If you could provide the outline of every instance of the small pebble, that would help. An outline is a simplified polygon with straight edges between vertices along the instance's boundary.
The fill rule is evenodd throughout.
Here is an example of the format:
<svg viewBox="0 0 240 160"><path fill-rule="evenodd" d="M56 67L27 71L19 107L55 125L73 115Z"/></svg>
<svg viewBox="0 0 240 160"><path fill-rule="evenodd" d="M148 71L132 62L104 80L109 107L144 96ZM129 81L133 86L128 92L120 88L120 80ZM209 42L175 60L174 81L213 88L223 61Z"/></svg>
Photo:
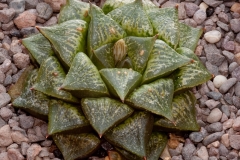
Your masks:
<svg viewBox="0 0 240 160"><path fill-rule="evenodd" d="M226 93L237 81L237 79L235 78L231 78L229 79L223 83L219 89L220 92L222 93Z"/></svg>
<svg viewBox="0 0 240 160"><path fill-rule="evenodd" d="M217 122L221 119L222 115L222 113L218 108L214 108L210 113L208 117L207 118L207 122L212 123Z"/></svg>
<svg viewBox="0 0 240 160"><path fill-rule="evenodd" d="M220 88L222 84L226 82L227 80L227 78L226 77L221 75L218 75L214 77L213 83L216 88Z"/></svg>
<svg viewBox="0 0 240 160"><path fill-rule="evenodd" d="M206 17L206 12L200 9L198 11L197 10L193 16L194 21L198 24L202 24L206 18L207 16Z"/></svg>
<svg viewBox="0 0 240 160"><path fill-rule="evenodd" d="M216 30L211 30L213 31L206 32L204 35L205 40L210 43L216 43L221 39L221 35L222 36L220 32Z"/></svg>

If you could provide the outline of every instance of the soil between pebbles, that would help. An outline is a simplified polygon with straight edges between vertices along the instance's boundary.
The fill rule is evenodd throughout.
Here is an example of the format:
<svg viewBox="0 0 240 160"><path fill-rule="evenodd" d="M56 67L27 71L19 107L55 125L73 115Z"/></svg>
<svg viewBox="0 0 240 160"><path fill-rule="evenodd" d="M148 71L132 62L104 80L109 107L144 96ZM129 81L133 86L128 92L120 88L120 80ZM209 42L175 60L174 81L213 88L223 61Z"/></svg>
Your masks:
<svg viewBox="0 0 240 160"><path fill-rule="evenodd" d="M197 120L201 127L200 131L187 134L184 138L185 142L179 141L176 148L167 147L161 157L163 160L219 160L236 160L240 159L240 0L168 0L153 0L154 4L160 7L175 7L178 3L178 12L180 21L194 27L204 28L204 34L200 40L195 52L215 78L197 87L193 88L193 92L198 100L196 107L197 113ZM47 123L33 117L23 111L14 109L10 104L10 97L7 92L10 85L15 83L23 71L25 67L30 64L29 56L26 50L21 44L19 40L27 36L38 32L34 26L48 26L56 24L60 6L65 0L0 0L0 160L57 160L62 159L61 153L54 144L51 139L46 139L47 131ZM105 158L97 158L106 156L106 151L112 148L108 143L103 143L101 148L95 153L96 157L91 157L88 159L101 160ZM92 2L100 6L101 0L96 0Z"/></svg>

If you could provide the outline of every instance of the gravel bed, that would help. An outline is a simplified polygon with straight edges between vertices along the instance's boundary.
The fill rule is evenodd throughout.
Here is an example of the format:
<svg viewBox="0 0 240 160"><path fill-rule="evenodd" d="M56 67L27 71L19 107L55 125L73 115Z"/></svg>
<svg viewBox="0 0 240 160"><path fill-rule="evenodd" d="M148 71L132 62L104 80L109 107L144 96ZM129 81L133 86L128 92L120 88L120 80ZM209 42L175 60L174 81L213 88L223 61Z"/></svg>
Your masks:
<svg viewBox="0 0 240 160"><path fill-rule="evenodd" d="M215 77L207 82L192 89L198 101L196 106L198 122L202 129L198 132L193 132L188 134L182 138L178 136L176 145L168 145L161 156L162 159L167 160L236 160L240 160L240 0L153 0L154 4L160 7L174 7L178 5L179 20L193 27L204 28L204 33L198 44L195 53ZM0 160L57 160L62 159L62 155L50 138L46 139L47 133L47 123L36 118L20 110L16 110L11 106L8 91L9 87L16 82L23 71L30 63L30 58L27 51L20 42L22 38L38 32L34 26L49 26L57 23L57 18L60 6L66 0L0 0ZM103 143L102 148L99 149L95 157L88 158L94 160L104 160L104 158L96 158L106 156L106 150L112 147L107 143ZM90 1L98 5L102 4L100 0Z"/></svg>

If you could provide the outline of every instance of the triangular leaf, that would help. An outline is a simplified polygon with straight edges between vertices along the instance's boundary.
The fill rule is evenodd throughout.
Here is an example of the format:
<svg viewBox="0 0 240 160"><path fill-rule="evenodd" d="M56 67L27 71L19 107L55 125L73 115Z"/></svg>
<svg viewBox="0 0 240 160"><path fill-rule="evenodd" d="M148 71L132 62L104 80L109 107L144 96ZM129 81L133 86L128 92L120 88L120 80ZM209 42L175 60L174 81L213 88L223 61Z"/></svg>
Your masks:
<svg viewBox="0 0 240 160"><path fill-rule="evenodd" d="M212 76L205 67L199 60L197 56L195 55L193 51L187 48L185 48L183 47L176 50L179 53L185 56L194 60L193 62L180 68L173 72L174 73L170 76L173 80L174 84L174 88L175 92L179 91L184 89L191 88L198 85L208 81L208 80L212 78Z"/></svg>
<svg viewBox="0 0 240 160"><path fill-rule="evenodd" d="M81 2L83 1L73 0L67 0L65 5L61 8L61 10L59 14L58 23L61 23L69 20L78 19L83 20L87 22L91 21L90 20L90 18L88 14L90 6L89 7L89 3Z"/></svg>
<svg viewBox="0 0 240 160"><path fill-rule="evenodd" d="M93 51L93 54L92 61L96 66L99 70L103 68L114 68L115 64L114 65L113 49L113 45L114 45L113 43L109 43L109 44L104 45L97 49Z"/></svg>
<svg viewBox="0 0 240 160"><path fill-rule="evenodd" d="M145 72L144 71L142 83L148 83L165 76L169 74L176 69L187 64L188 63L190 63L191 59L188 58L179 54L164 42L160 40L158 40L156 41L149 59Z"/></svg>
<svg viewBox="0 0 240 160"><path fill-rule="evenodd" d="M116 22L120 24L125 31L126 31L128 35L132 36L145 37L149 37L154 35L152 25L147 16L144 10L144 5L142 0L136 0L133 2L118 8L108 13L109 16L113 18Z"/></svg>
<svg viewBox="0 0 240 160"><path fill-rule="evenodd" d="M29 50L32 57L35 60L41 65L48 57L54 55L54 52L49 41L41 34L37 34L32 36L31 36L22 40L22 44Z"/></svg>
<svg viewBox="0 0 240 160"><path fill-rule="evenodd" d="M191 49L193 51L195 51L198 41L201 36L203 32L203 30L198 28L194 28L182 23L179 23L179 30L178 32L180 33L179 46L180 47L185 47Z"/></svg>
<svg viewBox="0 0 240 160"><path fill-rule="evenodd" d="M111 99L106 97L107 98L90 98L82 99L81 104L82 104L82 108L87 118L90 122L93 127L98 133L101 137L104 133L106 131L111 127L112 127L118 124L124 120L128 117L133 113L133 109L132 109L125 104L122 103L116 100Z"/></svg>
<svg viewBox="0 0 240 160"><path fill-rule="evenodd" d="M53 135L53 139L54 141L57 145L63 155L64 159L67 160L72 160L81 158L85 158L89 156L94 152L97 150L100 145L100 140L94 135L90 133L83 133L81 134L57 134Z"/></svg>
<svg viewBox="0 0 240 160"><path fill-rule="evenodd" d="M135 112L134 115L129 118L119 125L109 131L105 133L104 138L108 140L108 141L116 146L124 149L140 157L146 157L147 153L146 151L148 142L152 131L153 116L150 113L146 112Z"/></svg>
<svg viewBox="0 0 240 160"><path fill-rule="evenodd" d="M178 44L179 40L178 19L177 10L174 8L164 8L158 9L160 8L156 8L154 9L149 9L148 12L148 16L153 26L156 35L157 34L158 34L160 39L163 39L167 43L174 48L176 48Z"/></svg>
<svg viewBox="0 0 240 160"><path fill-rule="evenodd" d="M78 133L85 132L90 129L90 124L81 111L78 105L74 105L69 103L66 103L60 100L52 100L50 104L49 105L49 113L48 117L49 121L48 128L48 134L51 135L57 133Z"/></svg>
<svg viewBox="0 0 240 160"><path fill-rule="evenodd" d="M172 101L174 88L172 79L167 78L163 79L160 79L153 82L152 83L143 85L137 89L128 96L125 102L131 106L149 111L155 114L160 115L167 118L170 120L174 119L173 118L171 112L172 108L171 107L171 103Z"/></svg>
<svg viewBox="0 0 240 160"><path fill-rule="evenodd" d="M114 21L111 17L104 14L102 10L98 7L92 4L90 4L90 12L91 20L89 25L88 36L88 41L87 39L88 47L88 52L90 59L92 56L92 51L106 44L114 42L126 36L126 35L125 31L121 28L121 26Z"/></svg>
<svg viewBox="0 0 240 160"><path fill-rule="evenodd" d="M134 0L106 0L106 1L103 6L102 8L104 13L106 14L110 12L115 9L127 4L134 2ZM158 7L151 2L153 1L147 0L142 0L144 4L144 6L143 6L145 10L151 9L155 7L155 8Z"/></svg>
<svg viewBox="0 0 240 160"><path fill-rule="evenodd" d="M43 62L38 72L38 74L36 82L33 87L33 89L35 89L38 91L42 92L47 95L52 97L56 97L56 98L71 102L77 102L79 101L68 92L66 91L60 90L60 86L61 87L66 75L63 69L58 61L55 57L51 56Z"/></svg>
<svg viewBox="0 0 240 160"><path fill-rule="evenodd" d="M147 155L146 159L149 160L158 160L165 147L167 144L168 139L166 134L164 133L156 132L152 132L150 139L148 143L147 150ZM126 159L131 160L138 160L142 159L142 158L127 151L119 148L116 148Z"/></svg>
<svg viewBox="0 0 240 160"><path fill-rule="evenodd" d="M85 21L81 20L70 20L57 25L46 27L38 27L38 28L43 35L51 42L55 50L58 57L63 65L68 68L70 67L73 59L78 52L85 52L86 48L86 40L87 28L87 24Z"/></svg>
<svg viewBox="0 0 240 160"><path fill-rule="evenodd" d="M101 78L101 77L97 69L88 57L84 53L80 52L75 56L75 57L72 63L72 65L61 88L70 92L75 96L80 98L87 97L97 97L108 96L109 94L106 86Z"/></svg>
<svg viewBox="0 0 240 160"><path fill-rule="evenodd" d="M137 72L130 69L118 68L113 68L111 69L104 69L100 70L100 73L104 81L108 87L111 93L116 96L119 96L122 101L124 101L125 97L130 93L140 84L141 80L141 74Z"/></svg>
<svg viewBox="0 0 240 160"><path fill-rule="evenodd" d="M194 95L189 91L188 91L181 94L174 96L172 104L172 114L174 119L174 123L164 118L161 118L157 120L154 124L154 128L164 131L174 131L178 130L185 131L199 131L200 128L196 120L196 113L195 109L196 99Z"/></svg>
<svg viewBox="0 0 240 160"><path fill-rule="evenodd" d="M124 38L124 39L127 46L127 54L131 61L133 66L133 70L134 70L142 74L144 71L146 67L147 63L149 59L150 54L153 48L157 36L151 37L135 37L132 36Z"/></svg>
<svg viewBox="0 0 240 160"><path fill-rule="evenodd" d="M14 100L12 104L16 107L24 110L41 119L46 120L47 120L48 112L48 103L50 102L50 98L40 92L35 90L31 90L32 85L35 83L37 76L37 70L33 70L27 75L25 75L24 89L23 90L20 96Z"/></svg>

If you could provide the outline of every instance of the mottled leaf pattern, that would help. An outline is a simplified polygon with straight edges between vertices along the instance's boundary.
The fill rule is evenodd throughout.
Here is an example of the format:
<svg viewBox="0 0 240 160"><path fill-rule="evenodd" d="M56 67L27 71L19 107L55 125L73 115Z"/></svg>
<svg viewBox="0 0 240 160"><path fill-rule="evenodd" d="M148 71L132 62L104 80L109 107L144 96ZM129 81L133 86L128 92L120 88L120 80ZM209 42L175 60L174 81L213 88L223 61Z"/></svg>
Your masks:
<svg viewBox="0 0 240 160"><path fill-rule="evenodd" d="M147 151L146 153L147 146L150 136L152 129L153 117L150 113L146 112L135 112L133 115L122 123L106 133L104 136L105 140L106 139L110 142L118 147L122 148L140 157L146 157Z"/></svg>
<svg viewBox="0 0 240 160"><path fill-rule="evenodd" d="M133 2L118 8L117 8L109 13L107 14L111 17L122 26L122 28L126 31L128 35L133 36L144 37L148 36L152 36L154 35L153 30L153 28L143 8L143 4L142 0L137 0Z"/></svg>
<svg viewBox="0 0 240 160"><path fill-rule="evenodd" d="M22 44L28 49L32 57L33 58L39 63L37 64L42 64L48 57L54 55L54 52L49 41L41 34L37 34L32 36L31 36L22 40Z"/></svg>
<svg viewBox="0 0 240 160"><path fill-rule="evenodd" d="M71 67L67 75L61 88L70 92L75 96L80 98L87 97L95 97L108 96L109 94L106 86L101 78L101 77L97 69L88 57L83 53L81 52L76 55L74 59Z"/></svg>
<svg viewBox="0 0 240 160"><path fill-rule="evenodd" d="M189 58L191 58L195 61L178 69L172 73L171 77L173 80L174 84L174 88L175 92L185 89L193 87L203 83L207 81L212 78L212 76L207 70L204 65L200 62L198 58L194 53L193 51L187 48L185 48L183 47L176 50L179 53Z"/></svg>
<svg viewBox="0 0 240 160"><path fill-rule="evenodd" d="M36 80L37 75L37 71L36 69L32 71L27 75L25 77L26 79L24 83L24 88L21 95L12 102L13 106L24 110L43 120L47 120L48 112L48 105L50 101L50 98L44 94L40 92L35 90L31 90L31 88L35 82Z"/></svg>
<svg viewBox="0 0 240 160"><path fill-rule="evenodd" d="M90 122L93 127L98 133L100 137L110 128L121 122L131 115L133 113L133 109L132 109L125 104L122 103L116 100L105 97L106 98L90 98L82 99L81 104L82 104L82 108L87 118Z"/></svg>
<svg viewBox="0 0 240 160"><path fill-rule="evenodd" d="M164 78L166 79L160 79L153 82L152 83L143 85L134 91L127 97L126 102L128 104L131 106L149 111L155 114L160 115L167 118L171 120L173 119L171 112L172 108L171 109L171 104L174 90L173 81L170 79Z"/></svg>
<svg viewBox="0 0 240 160"><path fill-rule="evenodd" d="M113 45L114 45L113 43L109 43L109 44L104 45L101 47L93 51L92 61L99 70L103 68L114 68L114 64L113 51Z"/></svg>
<svg viewBox="0 0 240 160"><path fill-rule="evenodd" d="M124 39L127 46L127 54L131 61L133 66L133 70L134 70L142 74L143 73L145 69L151 52L155 42L157 36L151 37L135 37L132 36L124 38Z"/></svg>
<svg viewBox="0 0 240 160"><path fill-rule="evenodd" d="M178 36L180 36L179 43L179 47L185 47L190 49L194 52L197 45L198 41L201 36L203 32L203 30L198 28L194 28L182 23L179 23L179 31L180 35Z"/></svg>
<svg viewBox="0 0 240 160"><path fill-rule="evenodd" d="M160 9L157 8L153 9L149 9L148 12L148 16L153 26L156 35L157 34L158 34L160 39L164 40L167 43L174 48L176 48L178 44L179 40L178 19L177 10L174 8L164 8Z"/></svg>
<svg viewBox="0 0 240 160"><path fill-rule="evenodd" d="M39 29L42 34L51 42L53 46L56 51L58 57L66 68L70 67L73 59L77 52L85 52L86 50L86 42L87 26L88 26L86 22L81 20L70 20L54 26L46 27L40 27Z"/></svg>
<svg viewBox="0 0 240 160"><path fill-rule="evenodd" d="M89 25L88 36L88 41L87 39L88 47L88 52L90 59L92 56L92 51L97 49L102 46L109 43L114 42L126 36L126 35L125 31L121 28L119 24L118 24L110 17L104 14L102 10L98 7L92 4L90 6L90 12L91 20Z"/></svg>
<svg viewBox="0 0 240 160"><path fill-rule="evenodd" d="M196 99L194 95L189 91L188 91L181 94L174 96L172 104L172 114L174 118L174 123L164 118L160 118L154 123L154 127L160 130L164 131L168 130L173 131L179 130L184 131L199 131L200 127L197 122L196 119L196 113L195 109Z"/></svg>
<svg viewBox="0 0 240 160"><path fill-rule="evenodd" d="M50 135L58 133L68 132L72 133L76 132L77 133L86 132L90 125L89 121L87 120L81 111L79 107L81 106L79 105L75 105L61 101L62 100L52 100L49 104L49 115L48 134Z"/></svg>
<svg viewBox="0 0 240 160"><path fill-rule="evenodd" d="M97 149L100 145L100 141L94 134L90 133L83 133L81 134L57 134L53 135L53 139L54 141L57 145L62 153L65 160L73 160L81 158L85 158L92 154L93 152L97 150Z"/></svg>
<svg viewBox="0 0 240 160"><path fill-rule="evenodd" d="M66 75L63 69L58 61L55 57L51 56L43 62L38 72L38 74L36 82L33 86L33 89L42 92L47 95L53 97L61 99L66 101L73 102L77 102L79 101L68 92L67 91L59 90L62 85L63 81L64 80Z"/></svg>
<svg viewBox="0 0 240 160"><path fill-rule="evenodd" d="M104 81L108 87L111 93L116 96L120 97L121 100L124 101L125 97L131 92L140 84L141 80L141 74L137 72L130 69L126 69L120 68L118 69L114 68L112 69L104 69L100 70L100 73Z"/></svg>
<svg viewBox="0 0 240 160"><path fill-rule="evenodd" d="M191 59L188 58L179 54L174 50L170 47L164 42L160 40L157 40L155 43L151 54L145 71L143 75L143 78L142 83L148 83L165 76L169 74L176 69L189 63L190 63Z"/></svg>
<svg viewBox="0 0 240 160"><path fill-rule="evenodd" d="M83 20L87 22L91 21L90 20L90 18L88 14L90 6L89 3L87 3L77 0L67 0L66 3L66 5L62 7L60 12L59 14L58 23L61 23L69 20L78 19Z"/></svg>

